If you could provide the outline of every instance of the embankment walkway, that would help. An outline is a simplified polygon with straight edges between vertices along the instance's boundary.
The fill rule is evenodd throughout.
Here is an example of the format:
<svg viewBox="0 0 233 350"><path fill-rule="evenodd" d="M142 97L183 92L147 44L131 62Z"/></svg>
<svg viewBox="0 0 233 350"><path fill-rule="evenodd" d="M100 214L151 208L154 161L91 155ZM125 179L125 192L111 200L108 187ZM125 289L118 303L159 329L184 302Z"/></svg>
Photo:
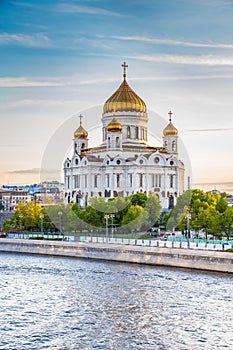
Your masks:
<svg viewBox="0 0 233 350"><path fill-rule="evenodd" d="M4 238L0 240L0 252L5 252L31 254L56 256L78 258L105 260L119 262L123 262L154 265L163 266L178 267L194 269L233 273L233 253L222 252L218 251L206 251L186 249L159 247L137 246L128 245L95 243L91 242L87 243L58 241L45 241L18 239L8 239Z"/></svg>

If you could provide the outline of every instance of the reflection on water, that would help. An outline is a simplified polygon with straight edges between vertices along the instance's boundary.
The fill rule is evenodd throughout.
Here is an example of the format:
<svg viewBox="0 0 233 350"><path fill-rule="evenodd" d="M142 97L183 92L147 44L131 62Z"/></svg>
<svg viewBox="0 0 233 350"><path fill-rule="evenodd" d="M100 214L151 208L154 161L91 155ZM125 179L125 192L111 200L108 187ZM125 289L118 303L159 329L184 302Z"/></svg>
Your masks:
<svg viewBox="0 0 233 350"><path fill-rule="evenodd" d="M196 350L203 349L233 349L232 276L227 274L201 273L184 270L128 264L101 262L63 258L41 257L0 253L0 303L1 307L0 320L0 349L9 350L70 349L152 349Z"/></svg>

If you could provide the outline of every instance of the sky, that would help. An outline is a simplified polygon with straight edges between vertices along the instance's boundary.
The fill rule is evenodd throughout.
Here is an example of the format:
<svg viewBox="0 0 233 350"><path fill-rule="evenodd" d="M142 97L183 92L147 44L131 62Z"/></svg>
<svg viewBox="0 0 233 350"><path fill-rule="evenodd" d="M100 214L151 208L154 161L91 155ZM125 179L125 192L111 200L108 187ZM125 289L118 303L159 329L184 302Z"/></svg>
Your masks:
<svg viewBox="0 0 233 350"><path fill-rule="evenodd" d="M233 133L233 0L104 0L56 1L48 0L20 1L0 0L0 160L0 184L18 184L35 183L40 180L40 171L42 159L50 141L63 126L70 125L74 128L74 123L69 124L70 119L76 118L81 112L84 116L83 123L86 128L97 130L101 124L101 108L105 101L118 87L122 80L122 64L125 60L128 64L127 81L131 86L146 103L148 108L163 118L166 126L169 110L173 110L173 123L179 131L179 135L184 144L191 163L194 187L206 189L218 189L233 193L233 163L232 159ZM151 125L156 129L156 121L149 115ZM70 139L65 141L71 144L74 130L70 129ZM161 134L162 130L158 128L155 134ZM97 112L88 115L90 109Z"/></svg>

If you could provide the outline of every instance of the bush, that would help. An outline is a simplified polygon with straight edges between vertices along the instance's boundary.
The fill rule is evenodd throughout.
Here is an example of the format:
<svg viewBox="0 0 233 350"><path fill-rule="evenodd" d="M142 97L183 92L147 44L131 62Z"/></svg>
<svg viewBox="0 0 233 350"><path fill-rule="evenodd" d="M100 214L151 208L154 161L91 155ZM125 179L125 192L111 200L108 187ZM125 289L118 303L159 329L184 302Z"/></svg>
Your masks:
<svg viewBox="0 0 233 350"><path fill-rule="evenodd" d="M230 248L226 250L226 252L230 252L233 253L233 248Z"/></svg>

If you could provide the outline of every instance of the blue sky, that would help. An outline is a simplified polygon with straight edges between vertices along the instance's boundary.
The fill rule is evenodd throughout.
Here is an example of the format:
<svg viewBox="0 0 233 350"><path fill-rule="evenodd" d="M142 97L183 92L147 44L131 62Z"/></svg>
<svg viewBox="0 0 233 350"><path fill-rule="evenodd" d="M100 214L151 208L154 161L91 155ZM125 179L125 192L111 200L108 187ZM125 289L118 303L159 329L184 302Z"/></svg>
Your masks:
<svg viewBox="0 0 233 350"><path fill-rule="evenodd" d="M0 183L8 183L37 182L41 160L47 144L58 128L72 116L81 112L85 115L84 123L88 126L99 125L101 115L90 117L84 113L89 107L101 105L118 87L122 78L121 64L124 60L128 63L128 82L147 104L148 108L156 112L166 119L168 110L172 109L174 113L174 122L186 147L192 163L194 182L216 184L233 181L232 176L233 170L232 153L233 69L233 0L138 0L115 1L108 0L58 1L7 1L1 0L0 5L0 111L1 124L0 139L1 158Z"/></svg>

